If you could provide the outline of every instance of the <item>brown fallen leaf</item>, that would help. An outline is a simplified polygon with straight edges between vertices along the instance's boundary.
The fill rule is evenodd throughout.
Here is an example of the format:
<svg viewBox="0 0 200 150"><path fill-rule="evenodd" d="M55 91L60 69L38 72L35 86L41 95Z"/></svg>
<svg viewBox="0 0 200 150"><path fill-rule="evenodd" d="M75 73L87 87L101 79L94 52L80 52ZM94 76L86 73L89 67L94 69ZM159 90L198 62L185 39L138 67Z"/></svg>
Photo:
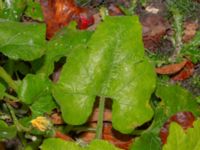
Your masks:
<svg viewBox="0 0 200 150"><path fill-rule="evenodd" d="M192 76L194 72L194 65L191 61L187 61L187 62L182 70L176 75L172 77L172 80L177 81L181 81L186 79Z"/></svg>
<svg viewBox="0 0 200 150"><path fill-rule="evenodd" d="M97 122L98 118L99 108L95 108L93 112L88 121L89 122ZM111 121L112 117L112 113L110 109L105 108L104 113L104 121Z"/></svg>
<svg viewBox="0 0 200 150"><path fill-rule="evenodd" d="M102 139L103 139L110 142L111 143L117 147L118 147L124 150L128 150L133 141L133 137L129 135L122 134L118 132L115 130L113 130L112 125L110 122L104 122L103 132L102 135ZM88 143L94 139L95 137L95 132L86 132L81 135L81 139ZM91 123L93 124L89 124L94 128L97 126L96 123Z"/></svg>
<svg viewBox="0 0 200 150"><path fill-rule="evenodd" d="M171 122L175 122L177 123L185 130L193 126L193 123L195 119L194 115L190 112L179 112L169 118L165 124L163 126L160 131L160 136L162 143L162 144L166 144L168 135L169 133L169 127L171 123Z"/></svg>
<svg viewBox="0 0 200 150"><path fill-rule="evenodd" d="M6 150L5 145L5 143L1 142L0 143L0 150Z"/></svg>
<svg viewBox="0 0 200 150"><path fill-rule="evenodd" d="M166 32L169 27L168 23L164 18L159 15L155 14L148 14L150 15L141 16L140 19L142 25L143 33L143 40L145 48L146 48L152 51L156 51L156 50L160 45L162 37L166 34Z"/></svg>
<svg viewBox="0 0 200 150"><path fill-rule="evenodd" d="M189 42L195 35L199 25L198 24L197 22L185 22L184 25L184 32L183 39L182 37L183 42Z"/></svg>
<svg viewBox="0 0 200 150"><path fill-rule="evenodd" d="M103 138L103 139L108 141L112 143L116 146L122 149L127 150L128 150L130 146L133 142L133 137L132 137L129 135L122 134L118 132L115 130L113 130L112 125L111 123L104 123Z"/></svg>
<svg viewBox="0 0 200 150"><path fill-rule="evenodd" d="M52 114L51 114L50 118L52 123L55 125L59 125L64 124L64 122L62 118L60 113L56 112Z"/></svg>
<svg viewBox="0 0 200 150"><path fill-rule="evenodd" d="M60 132L61 131L56 131L54 137L62 139L66 141L73 141L73 139L69 136Z"/></svg>
<svg viewBox="0 0 200 150"><path fill-rule="evenodd" d="M47 30L46 35L47 39L49 39L61 28L68 25L72 20L75 20L77 22L78 26L80 29L84 29L88 27L89 25L93 24L94 20L90 10L85 8L79 7L76 4L74 0L40 0L40 1L42 8L45 22L47 26Z"/></svg>
<svg viewBox="0 0 200 150"><path fill-rule="evenodd" d="M181 62L176 64L171 64L163 66L162 67L156 68L156 73L160 74L164 74L168 75L177 73L179 71L185 66L188 61L185 59Z"/></svg>
<svg viewBox="0 0 200 150"><path fill-rule="evenodd" d="M120 16L125 14L120 7L112 3L108 6L108 11L110 16Z"/></svg>

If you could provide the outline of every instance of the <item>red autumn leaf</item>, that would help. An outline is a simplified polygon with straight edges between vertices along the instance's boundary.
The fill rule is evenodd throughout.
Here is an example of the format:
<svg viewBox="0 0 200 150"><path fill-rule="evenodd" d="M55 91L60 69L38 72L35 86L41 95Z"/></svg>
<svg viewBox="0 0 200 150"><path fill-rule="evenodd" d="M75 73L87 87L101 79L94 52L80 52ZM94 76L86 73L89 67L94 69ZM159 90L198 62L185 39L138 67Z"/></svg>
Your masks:
<svg viewBox="0 0 200 150"><path fill-rule="evenodd" d="M112 129L112 124L108 122L104 122L104 126L102 135L102 139L103 139L110 142L111 143L115 145L115 146L125 150L128 150L133 141L133 138L129 135L122 134ZM95 132L86 132L82 134L81 137L84 141L89 143L91 141L95 138ZM89 124L91 125L91 127L96 128L96 123Z"/></svg>
<svg viewBox="0 0 200 150"><path fill-rule="evenodd" d="M95 108L93 111L93 112L88 121L89 123L92 122L97 122L98 121L99 109L100 108ZM103 115L104 121L111 121L112 117L112 114L110 109L106 108L105 107L104 113L104 117Z"/></svg>
<svg viewBox="0 0 200 150"><path fill-rule="evenodd" d="M158 68L156 68L156 73L161 74L169 74L167 75L177 73L179 71L185 66L188 61L187 60L183 60L182 62L175 64L166 65Z"/></svg>
<svg viewBox="0 0 200 150"><path fill-rule="evenodd" d="M69 136L60 132L61 131L56 131L54 136L57 138L64 139L62 140L69 141L73 141L73 139Z"/></svg>
<svg viewBox="0 0 200 150"><path fill-rule="evenodd" d="M127 150L128 150L133 141L131 136L123 134L120 133L112 129L112 124L110 123L104 123L103 135L102 135L104 140L106 140L112 143L116 146L122 149Z"/></svg>
<svg viewBox="0 0 200 150"><path fill-rule="evenodd" d="M175 114L176 115L171 116L169 120L167 120L167 121L163 126L160 131L160 136L162 143L162 144L166 144L168 135L169 133L169 127L171 123L171 122L175 122L182 126L182 127L185 131L188 128L193 127L193 123L195 119L194 115L190 112L179 112Z"/></svg>
<svg viewBox="0 0 200 150"><path fill-rule="evenodd" d="M60 125L64 124L64 122L62 118L60 113L56 112L52 113L54 114L51 114L50 118L52 123L55 125Z"/></svg>
<svg viewBox="0 0 200 150"><path fill-rule="evenodd" d="M75 2L74 0L42 0L40 1L42 8L45 22L47 26L47 31L46 36L47 34L47 39L49 39L61 28L68 25L71 22L69 21L75 20L78 24L78 28L82 29L86 29L86 28L94 23L94 19L89 10L85 8L78 7Z"/></svg>
<svg viewBox="0 0 200 150"><path fill-rule="evenodd" d="M177 81L181 81L186 79L190 77L194 72L194 65L191 61L187 61L187 62L184 67L178 74L173 77L172 76L172 80Z"/></svg>

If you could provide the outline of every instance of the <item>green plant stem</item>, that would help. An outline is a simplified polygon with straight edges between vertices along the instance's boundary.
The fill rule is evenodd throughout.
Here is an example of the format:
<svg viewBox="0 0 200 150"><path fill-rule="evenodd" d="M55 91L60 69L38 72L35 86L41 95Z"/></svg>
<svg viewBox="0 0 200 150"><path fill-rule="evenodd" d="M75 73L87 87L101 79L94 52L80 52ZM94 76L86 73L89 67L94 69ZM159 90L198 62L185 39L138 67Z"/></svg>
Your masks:
<svg viewBox="0 0 200 150"><path fill-rule="evenodd" d="M10 112L12 118L15 126L16 126L18 132L24 132L22 131L26 132L30 132L30 129L25 127L20 124L16 116L15 115L13 108L8 104L7 105L7 106Z"/></svg>
<svg viewBox="0 0 200 150"><path fill-rule="evenodd" d="M183 30L183 16L178 9L179 8L175 8L171 9L171 11L173 15L174 22L173 27L175 32L174 39L172 39L172 42L175 49L174 54L172 56L172 60L173 58L174 62L177 56L178 55L179 55L181 50L183 46L182 40Z"/></svg>
<svg viewBox="0 0 200 150"><path fill-rule="evenodd" d="M96 133L96 139L101 139L102 137L103 125L104 113L105 101L105 97L101 97L99 101L99 108L98 119Z"/></svg>
<svg viewBox="0 0 200 150"><path fill-rule="evenodd" d="M178 55L181 49L183 44L182 41L182 36L183 32L182 34L183 30L182 28L183 24L182 26L183 22L183 18L181 14L180 13L176 13L174 17L175 25L175 29L177 30L175 35L176 43L176 52Z"/></svg>
<svg viewBox="0 0 200 150"><path fill-rule="evenodd" d="M13 90L17 91L17 85L11 77L4 69L3 67L0 67L0 77L7 82L7 83Z"/></svg>
<svg viewBox="0 0 200 150"><path fill-rule="evenodd" d="M4 96L16 102L19 102L20 100L18 98L7 93L4 93Z"/></svg>
<svg viewBox="0 0 200 150"><path fill-rule="evenodd" d="M3 2L4 1L0 0L0 11L2 11L3 7Z"/></svg>
<svg viewBox="0 0 200 150"><path fill-rule="evenodd" d="M135 130L130 134L133 135L138 136L142 134L144 131L145 130Z"/></svg>

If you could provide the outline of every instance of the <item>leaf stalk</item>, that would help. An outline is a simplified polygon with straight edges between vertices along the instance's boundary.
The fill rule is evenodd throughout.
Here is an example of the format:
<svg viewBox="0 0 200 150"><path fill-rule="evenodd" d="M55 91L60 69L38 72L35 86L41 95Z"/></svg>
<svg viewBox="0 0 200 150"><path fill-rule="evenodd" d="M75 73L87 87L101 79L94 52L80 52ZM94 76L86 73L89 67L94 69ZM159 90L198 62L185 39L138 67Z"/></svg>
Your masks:
<svg viewBox="0 0 200 150"><path fill-rule="evenodd" d="M11 77L4 69L3 67L0 67L0 76L6 83L7 81L7 83L9 86L10 87L14 90L17 91L17 85L13 79Z"/></svg>
<svg viewBox="0 0 200 150"><path fill-rule="evenodd" d="M98 119L96 133L96 139L101 139L102 138L103 126L104 113L105 101L105 97L100 97L99 104L99 110Z"/></svg>

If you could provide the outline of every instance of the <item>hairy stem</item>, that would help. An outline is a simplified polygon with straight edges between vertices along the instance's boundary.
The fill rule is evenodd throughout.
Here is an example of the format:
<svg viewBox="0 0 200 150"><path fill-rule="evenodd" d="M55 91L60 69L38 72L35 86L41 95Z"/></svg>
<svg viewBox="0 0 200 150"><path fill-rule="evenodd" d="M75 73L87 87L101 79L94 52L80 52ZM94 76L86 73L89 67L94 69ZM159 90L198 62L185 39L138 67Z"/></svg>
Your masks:
<svg viewBox="0 0 200 150"><path fill-rule="evenodd" d="M0 76L4 81L5 79L5 83L6 81L9 86L10 87L16 91L17 91L17 85L11 77L4 69L3 67L0 67Z"/></svg>
<svg viewBox="0 0 200 150"><path fill-rule="evenodd" d="M96 133L96 139L101 139L102 137L103 125L104 113L105 101L105 97L101 97L99 101L99 108L98 119Z"/></svg>
<svg viewBox="0 0 200 150"><path fill-rule="evenodd" d="M183 17L178 11L174 13L174 27L176 31L175 32L175 55L178 55L179 54L183 44L182 42L183 26Z"/></svg>
<svg viewBox="0 0 200 150"><path fill-rule="evenodd" d="M175 50L174 51L174 52L171 58L172 58L172 61L176 61L176 57L179 55L181 50L183 46L182 40L183 30L183 16L180 11L175 4L170 4L168 7L169 11L172 13L174 22L173 25L173 29L175 33L174 37L172 38L171 39L173 45Z"/></svg>
<svg viewBox="0 0 200 150"><path fill-rule="evenodd" d="M30 132L30 129L25 127L20 124L16 116L15 117L15 113L12 107L8 104L7 105L7 106L10 112L11 116L13 120L13 122L17 129L17 131L22 132Z"/></svg>

